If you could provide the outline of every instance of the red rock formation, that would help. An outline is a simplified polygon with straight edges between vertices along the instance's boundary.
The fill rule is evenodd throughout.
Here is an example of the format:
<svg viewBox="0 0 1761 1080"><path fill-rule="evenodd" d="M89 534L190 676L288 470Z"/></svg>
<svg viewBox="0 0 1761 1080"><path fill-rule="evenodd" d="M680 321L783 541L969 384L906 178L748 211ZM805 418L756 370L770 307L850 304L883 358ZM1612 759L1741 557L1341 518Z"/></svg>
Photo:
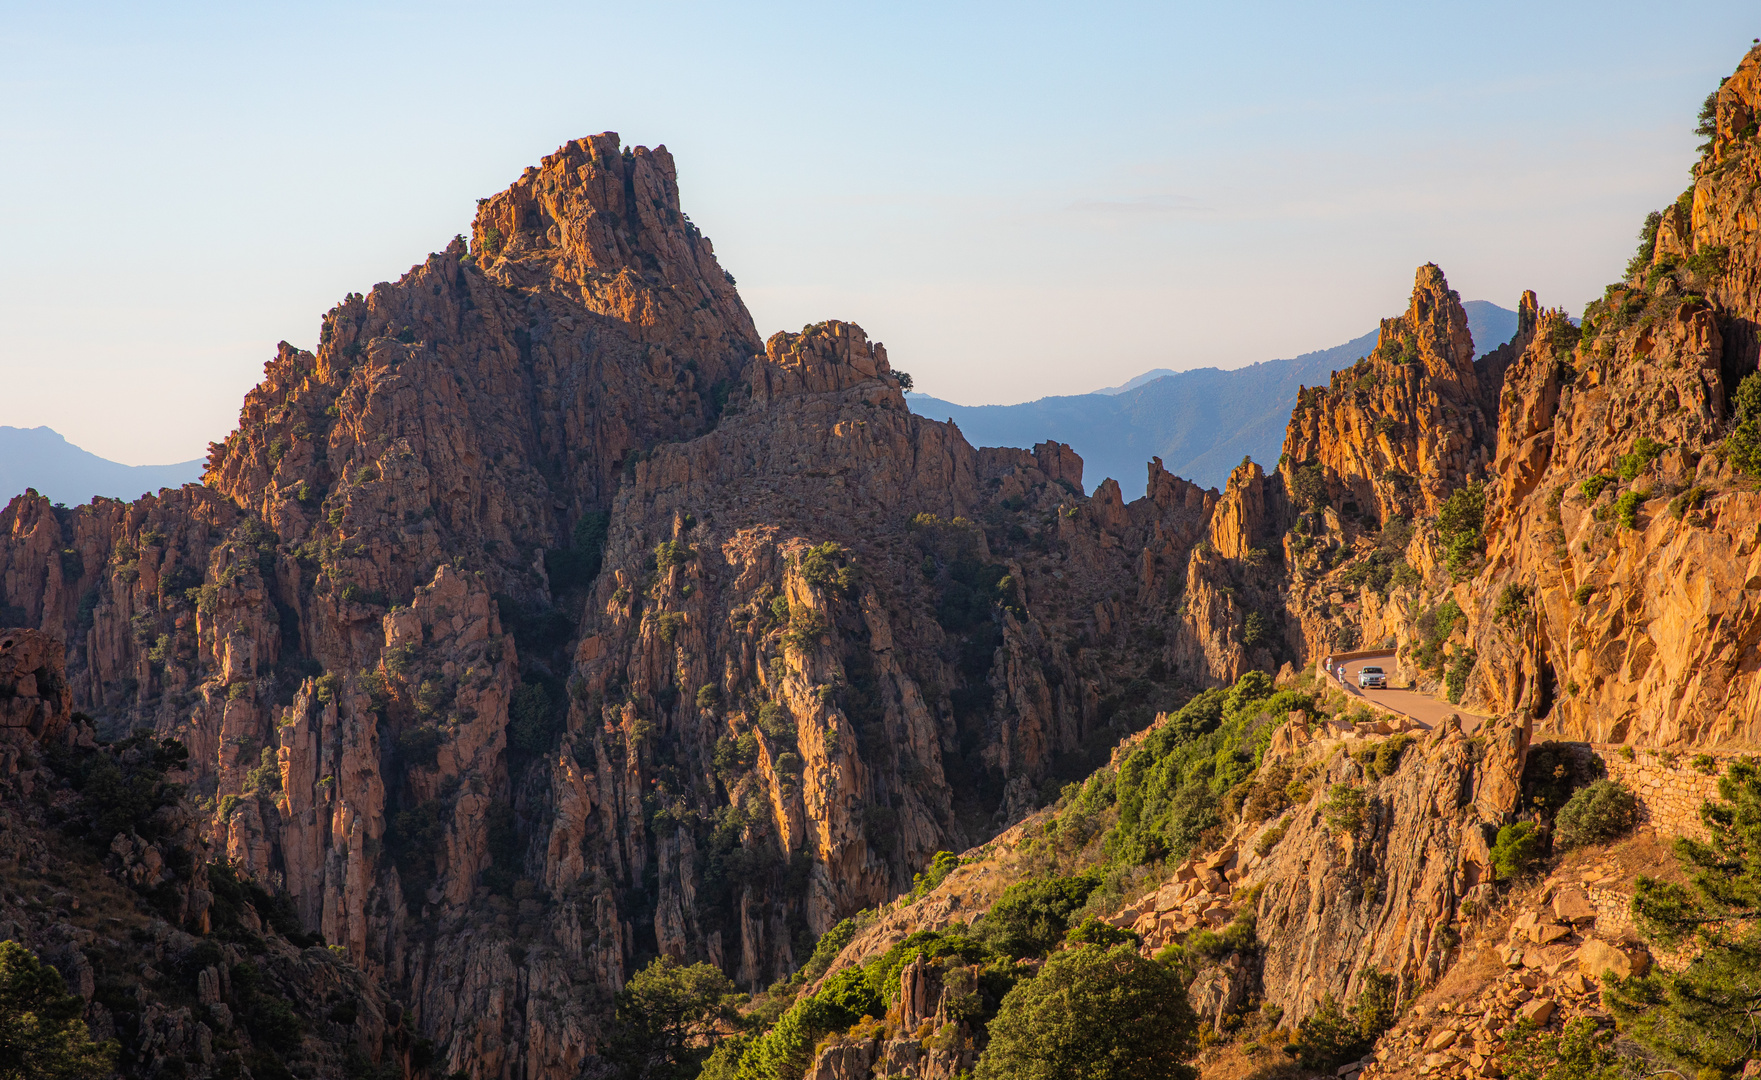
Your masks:
<svg viewBox="0 0 1761 1080"><path fill-rule="evenodd" d="M1429 264L1418 269L1409 309L1401 318L1383 320L1375 351L1348 370L1335 373L1331 385L1302 392L1289 425L1281 470L1288 491L1298 490L1298 471L1319 466L1320 474L1303 488L1321 490L1345 516L1412 517L1434 513L1451 489L1483 473L1492 425L1481 409L1481 387L1465 313L1437 266Z"/></svg>
<svg viewBox="0 0 1761 1080"><path fill-rule="evenodd" d="M446 1070L570 1076L595 1049L604 1002L645 952L714 961L749 985L790 972L802 937L897 893L937 849L965 846L1019 816L1162 702L1268 658L1242 649L1233 559L1195 617L1174 605L1218 499L1152 465L1148 496L1127 506L1110 480L1083 497L1081 460L1066 446L974 451L953 427L911 415L882 348L851 323L827 322L763 343L709 244L681 213L671 157L603 135L569 144L479 208L471 235L326 314L316 353L282 347L244 403L237 432L213 447L204 486L62 511L31 495L0 513L0 601L36 627L70 636L69 693L107 734L148 726L189 746L191 787L217 852L292 900L300 919L413 1004L417 1029L437 1037Z"/></svg>

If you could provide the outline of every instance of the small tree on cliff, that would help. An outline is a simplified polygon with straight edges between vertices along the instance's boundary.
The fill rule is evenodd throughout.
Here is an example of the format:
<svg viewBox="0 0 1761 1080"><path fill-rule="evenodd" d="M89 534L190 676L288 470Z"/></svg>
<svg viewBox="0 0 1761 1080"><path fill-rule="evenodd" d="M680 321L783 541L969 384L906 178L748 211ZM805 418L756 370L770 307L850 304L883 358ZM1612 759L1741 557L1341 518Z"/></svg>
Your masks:
<svg viewBox="0 0 1761 1080"><path fill-rule="evenodd" d="M1141 958L1130 944L1110 948L1088 945L1054 954L1037 975L1011 989L988 1028L990 1041L975 1070L975 1080L1059 1080L1078 1076L1093 1080L1162 1080L1196 1077L1197 1072L1183 1062L1196 1051L1197 1022L1179 975L1162 964Z"/></svg>
<svg viewBox="0 0 1761 1080"><path fill-rule="evenodd" d="M1761 764L1747 757L1732 764L1718 786L1721 799L1703 804L1701 816L1711 836L1707 844L1681 837L1674 842L1675 855L1692 884L1686 887L1641 876L1631 907L1648 939L1667 946L1692 941L1700 951L1681 973L1654 970L1642 976L1608 980L1602 997L1622 1026L1634 1039L1677 1065L1730 1074L1761 1055Z"/></svg>
<svg viewBox="0 0 1761 1080"><path fill-rule="evenodd" d="M56 969L42 964L27 949L13 941L0 942L0 1080L91 1080L108 1075L115 1052L115 1043L94 1044L81 1017L85 1002L66 992L64 981Z"/></svg>

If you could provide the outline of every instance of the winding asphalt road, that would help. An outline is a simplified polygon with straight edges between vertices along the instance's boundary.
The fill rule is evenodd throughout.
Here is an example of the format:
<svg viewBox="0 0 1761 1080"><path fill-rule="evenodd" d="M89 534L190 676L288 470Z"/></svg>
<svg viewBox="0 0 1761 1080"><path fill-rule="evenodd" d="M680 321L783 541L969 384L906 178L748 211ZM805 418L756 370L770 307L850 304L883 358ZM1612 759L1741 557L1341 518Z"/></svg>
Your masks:
<svg viewBox="0 0 1761 1080"><path fill-rule="evenodd" d="M1463 730L1472 734L1484 719L1429 695L1408 689L1359 689L1358 674L1362 667L1368 665L1382 666L1392 676L1395 654L1389 652L1343 661L1345 672L1341 681L1347 694L1363 698L1411 717L1428 727L1434 727L1452 714L1460 717Z"/></svg>

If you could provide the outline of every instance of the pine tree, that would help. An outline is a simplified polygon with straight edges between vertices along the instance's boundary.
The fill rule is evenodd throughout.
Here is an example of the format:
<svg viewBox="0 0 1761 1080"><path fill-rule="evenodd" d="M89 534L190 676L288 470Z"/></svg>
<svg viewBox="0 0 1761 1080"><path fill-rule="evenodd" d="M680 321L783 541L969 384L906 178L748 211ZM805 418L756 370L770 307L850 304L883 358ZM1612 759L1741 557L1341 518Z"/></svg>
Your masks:
<svg viewBox="0 0 1761 1080"><path fill-rule="evenodd" d="M1678 837L1673 850L1691 884L1686 887L1641 876L1631 910L1648 940L1668 947L1692 941L1699 953L1680 974L1655 969L1645 975L1608 981L1603 998L1624 1030L1643 1045L1677 1065L1726 1074L1740 1070L1746 1061L1761 1058L1761 763L1745 758L1733 763L1719 782L1720 799L1703 804L1702 817L1710 833L1709 843Z"/></svg>
<svg viewBox="0 0 1761 1080"><path fill-rule="evenodd" d="M41 964L35 956L16 941L0 942L0 1080L94 1080L109 1074L116 1047L114 1043L94 1044L81 1017L85 1005L78 997L67 994L62 976L52 967Z"/></svg>

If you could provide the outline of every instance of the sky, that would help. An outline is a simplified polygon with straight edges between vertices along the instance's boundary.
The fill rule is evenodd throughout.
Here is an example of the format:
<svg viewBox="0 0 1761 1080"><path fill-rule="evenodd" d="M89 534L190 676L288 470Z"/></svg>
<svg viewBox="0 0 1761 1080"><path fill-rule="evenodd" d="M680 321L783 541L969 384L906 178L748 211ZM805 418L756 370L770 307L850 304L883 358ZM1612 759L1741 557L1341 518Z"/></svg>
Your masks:
<svg viewBox="0 0 1761 1080"><path fill-rule="evenodd" d="M0 425L51 426L85 449L131 465L194 459L235 426L240 402L282 340L313 348L321 314L345 295L397 277L468 227L476 203L569 139L612 129L628 144L666 145L678 161L683 203L738 281L761 335L832 317L859 322L925 393L966 404L1006 403L1115 385L1149 368L1233 367L1340 344L1404 309L1415 266L1434 260L1464 297L1513 306L1523 288L1576 312L1620 272L1642 217L1689 185L1697 107L1761 32L1754 0L1696 3L1690 32L1656 4L1596 2L1412 4L656 3L41 4L0 1Z"/></svg>

